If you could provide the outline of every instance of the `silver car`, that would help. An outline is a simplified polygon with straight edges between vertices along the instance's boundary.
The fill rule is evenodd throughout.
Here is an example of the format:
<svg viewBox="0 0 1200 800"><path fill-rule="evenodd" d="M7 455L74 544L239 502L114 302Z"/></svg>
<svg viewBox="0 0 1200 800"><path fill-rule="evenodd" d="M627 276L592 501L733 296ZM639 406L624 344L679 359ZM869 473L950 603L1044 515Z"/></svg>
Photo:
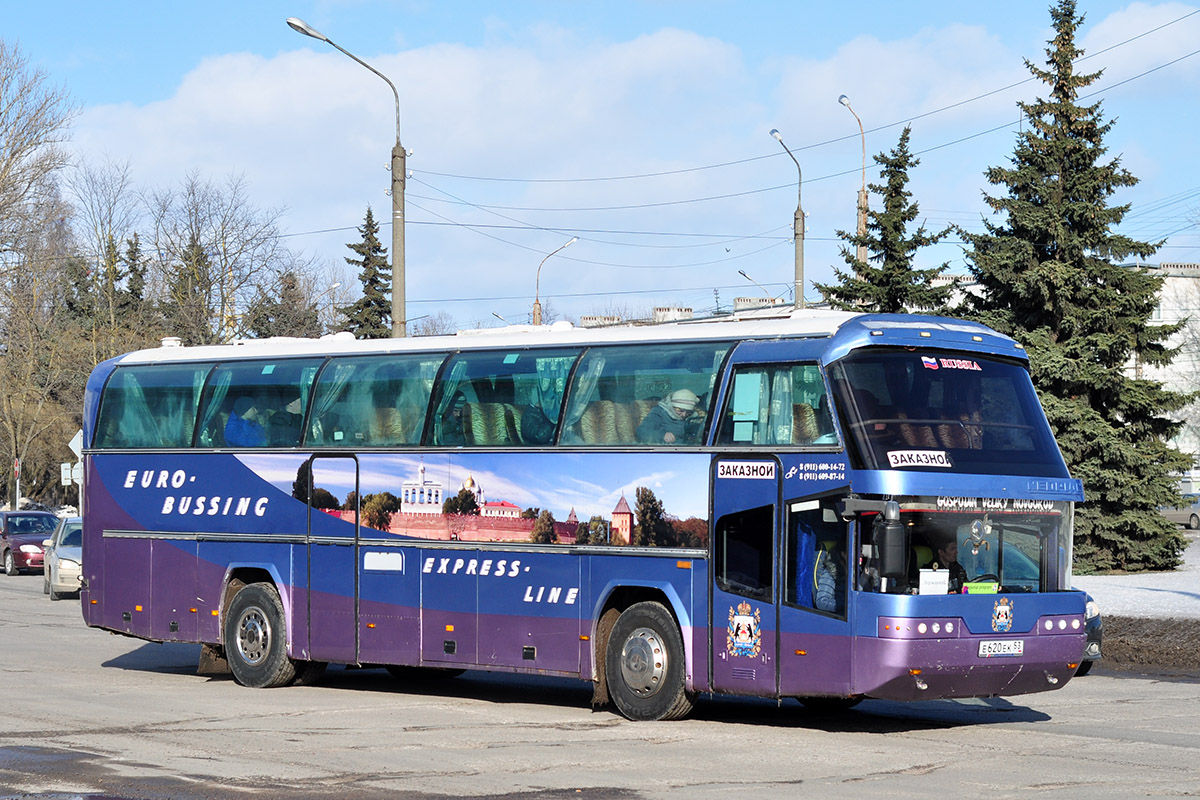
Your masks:
<svg viewBox="0 0 1200 800"><path fill-rule="evenodd" d="M80 588L82 553L82 517L69 517L63 519L50 537L43 542L44 552L44 592L49 595L51 600L60 600L63 595L78 595Z"/></svg>
<svg viewBox="0 0 1200 800"><path fill-rule="evenodd" d="M1193 530L1200 529L1200 493L1183 494L1184 504L1175 508L1164 508L1160 511L1168 520L1185 526Z"/></svg>

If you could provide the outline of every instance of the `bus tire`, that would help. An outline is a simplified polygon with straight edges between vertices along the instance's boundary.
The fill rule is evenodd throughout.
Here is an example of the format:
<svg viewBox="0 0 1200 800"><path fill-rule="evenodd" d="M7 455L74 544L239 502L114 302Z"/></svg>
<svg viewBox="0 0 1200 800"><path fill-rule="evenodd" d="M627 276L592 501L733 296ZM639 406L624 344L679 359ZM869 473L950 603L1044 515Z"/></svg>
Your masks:
<svg viewBox="0 0 1200 800"><path fill-rule="evenodd" d="M296 679L296 666L286 654L286 634L283 605L273 585L259 582L247 585L240 589L230 602L225 624L224 635L225 651L229 666L237 682L252 688L270 688L288 685Z"/></svg>
<svg viewBox="0 0 1200 800"><path fill-rule="evenodd" d="M641 721L681 719L690 713L694 705L692 696L686 691L684 655L681 635L673 616L658 602L640 602L625 610L617 620L609 639L606 656L606 677L610 696L620 713L633 721Z"/></svg>

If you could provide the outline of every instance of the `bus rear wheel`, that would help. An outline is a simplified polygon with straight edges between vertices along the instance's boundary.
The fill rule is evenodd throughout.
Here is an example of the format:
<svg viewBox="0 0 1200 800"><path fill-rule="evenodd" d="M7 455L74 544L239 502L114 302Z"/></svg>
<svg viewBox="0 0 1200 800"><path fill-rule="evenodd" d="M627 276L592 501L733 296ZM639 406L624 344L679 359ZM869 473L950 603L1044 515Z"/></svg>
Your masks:
<svg viewBox="0 0 1200 800"><path fill-rule="evenodd" d="M238 591L229 606L224 629L225 654L231 671L238 682L251 688L270 688L288 685L297 678L296 664L286 654L286 633L282 603L274 587L266 583L252 583Z"/></svg>
<svg viewBox="0 0 1200 800"><path fill-rule="evenodd" d="M686 690L682 639L674 617L658 602L641 602L630 607L618 617L610 636L605 661L607 681L610 695L620 713L632 720L639 721L681 719L690 713L694 705L693 698Z"/></svg>

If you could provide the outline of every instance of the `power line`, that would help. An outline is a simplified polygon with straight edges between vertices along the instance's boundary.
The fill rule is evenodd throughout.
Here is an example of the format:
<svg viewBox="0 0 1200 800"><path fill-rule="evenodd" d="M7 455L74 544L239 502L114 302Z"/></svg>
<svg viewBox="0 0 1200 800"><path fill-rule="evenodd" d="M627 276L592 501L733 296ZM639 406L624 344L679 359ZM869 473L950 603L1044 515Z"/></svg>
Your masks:
<svg viewBox="0 0 1200 800"><path fill-rule="evenodd" d="M478 204L456 201L483 210L497 210L547 213L639 210L739 198L789 188L794 184L789 183L731 193L694 198L648 203L608 206L560 208L512 206L495 204ZM1170 61L1151 68L1128 78L1077 98L1081 101L1095 97L1182 61L1200 54L1200 48ZM1012 127L1023 122L1021 117L988 129L918 151L912 155L919 156ZM810 184L858 172L856 168L807 179L805 183ZM423 199L438 202L452 202L428 196L417 196ZM871 131L882 130L890 126L882 126Z"/></svg>
<svg viewBox="0 0 1200 800"><path fill-rule="evenodd" d="M448 178L489 182L537 183L580 183L630 180L670 176L735 166L782 156L777 151L767 154L701 166L629 175L571 178L522 178L491 176L474 176L428 170L413 170L428 175ZM898 121L867 129L864 133L876 133L963 106L1009 90L1036 80L1034 75L1013 83ZM1092 53L1082 56L1072 63L1079 63L1111 51L1181 22L1199 13L1198 9L1151 29ZM797 151L813 149L857 138L849 134L824 141L792 148ZM1173 61L1154 69L1177 63ZM1196 53L1181 57L1177 62ZM1122 85L1118 83L1111 88Z"/></svg>

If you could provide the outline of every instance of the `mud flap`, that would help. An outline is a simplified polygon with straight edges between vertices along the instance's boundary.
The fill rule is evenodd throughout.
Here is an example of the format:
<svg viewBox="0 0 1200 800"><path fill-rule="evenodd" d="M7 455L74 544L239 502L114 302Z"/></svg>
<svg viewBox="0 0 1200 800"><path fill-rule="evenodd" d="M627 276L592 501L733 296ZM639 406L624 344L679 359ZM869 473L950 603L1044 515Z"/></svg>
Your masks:
<svg viewBox="0 0 1200 800"><path fill-rule="evenodd" d="M232 674L223 650L219 645L204 644L201 649L197 671L197 675L215 675Z"/></svg>

